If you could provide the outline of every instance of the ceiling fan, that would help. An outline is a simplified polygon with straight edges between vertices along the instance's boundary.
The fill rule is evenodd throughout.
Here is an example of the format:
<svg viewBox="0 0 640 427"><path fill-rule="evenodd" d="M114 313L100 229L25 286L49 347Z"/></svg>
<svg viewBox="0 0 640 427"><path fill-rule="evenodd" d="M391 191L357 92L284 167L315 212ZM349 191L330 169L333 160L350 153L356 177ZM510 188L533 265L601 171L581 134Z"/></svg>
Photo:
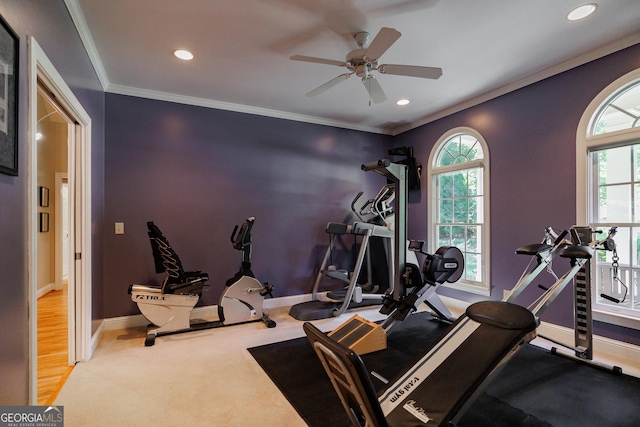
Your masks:
<svg viewBox="0 0 640 427"><path fill-rule="evenodd" d="M311 97L317 96L354 74L361 78L370 96L370 100L377 104L386 101L386 96L380 85L371 72L376 71L386 74L433 79L438 79L442 74L442 68L406 65L388 64L378 64L379 59L396 41L402 34L398 31L392 28L383 27L368 46L370 34L366 32L358 32L353 36L359 48L348 53L344 62L340 61L301 55L291 55L290 60L301 61L346 67L349 71L334 78L307 93L306 96Z"/></svg>

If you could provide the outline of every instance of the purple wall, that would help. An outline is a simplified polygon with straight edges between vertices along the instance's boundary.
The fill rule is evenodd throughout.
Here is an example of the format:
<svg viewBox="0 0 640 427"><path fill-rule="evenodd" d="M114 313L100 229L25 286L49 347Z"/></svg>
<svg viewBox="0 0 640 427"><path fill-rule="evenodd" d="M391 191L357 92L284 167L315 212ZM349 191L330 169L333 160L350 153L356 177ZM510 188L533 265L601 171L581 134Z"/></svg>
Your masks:
<svg viewBox="0 0 640 427"><path fill-rule="evenodd" d="M239 269L241 253L232 249L229 239L234 226L250 216L257 217L253 232L253 270L259 280L275 284L274 297L309 293L329 237L323 232L327 222L346 220L350 201L359 190L375 191L384 183L381 176L361 172L360 165L380 158L390 137L317 125L112 94L106 94L105 206L105 317L113 317L140 313L126 292L130 283L159 283L164 277L155 273L146 228L146 221L155 221L180 256L185 269L198 269L209 273L211 287L202 299L205 305L216 304L225 281ZM125 235L114 235L114 222L125 222Z"/></svg>
<svg viewBox="0 0 640 427"><path fill-rule="evenodd" d="M515 284L530 259L514 254L516 247L540 241L545 226L563 229L575 224L575 134L580 117L593 98L613 80L640 66L640 44L400 135L395 138L302 123L110 94L106 101L105 260L105 318L139 313L125 291L130 283L158 283L163 277L154 273L145 224L151 219L162 228L188 269L201 269L210 273L212 287L204 298L204 304L216 304L223 282L239 268L239 253L232 250L228 239L233 226L252 214L257 217L254 233L254 271L260 280L275 284L275 297L308 293L327 241L324 231L325 222L345 220L351 198L363 187L373 192L383 183L376 174L363 174L358 165L385 156L385 148L412 144L419 160L425 165L435 141L448 130L459 126L473 127L485 137L490 151L491 183L492 298L497 299ZM421 190L410 195L409 214L409 238L426 239L426 186L424 181ZM543 320L566 326L572 326L571 291L565 291L543 315ZM640 345L640 332L596 323L597 334ZM441 293L473 302L480 297L445 289ZM125 222L126 235L113 235L114 222ZM538 294L532 288L520 298L524 306ZM554 263L557 272L564 271L566 260Z"/></svg>
<svg viewBox="0 0 640 427"><path fill-rule="evenodd" d="M562 230L575 224L576 212L575 187L576 132L581 116L591 101L610 83L625 74L640 67L640 44L452 115L400 135L394 139L393 145L413 145L416 157L426 166L430 152L437 141L448 130L461 126L472 127L486 139L490 154L491 182L491 213L492 299L502 299L503 290L512 288L529 261L528 257L515 255L515 248L540 241L547 226ZM418 202L410 207L408 233L411 238L426 238L427 231L426 214L427 187L424 179ZM571 292L568 288L543 315L543 320L572 327L572 301ZM638 345L640 341L640 331L632 330L596 323L596 333ZM440 293L471 301L479 298L466 293L443 289ZM522 298L522 304L526 305L539 294L531 288ZM562 274L566 266L561 260L553 263L556 272Z"/></svg>
<svg viewBox="0 0 640 427"><path fill-rule="evenodd" d="M14 0L1 0L0 13L20 37L19 88L19 176L15 177L0 174L0 270L2 274L0 292L0 356L0 405L23 405L28 403L29 348L27 255L27 192L28 174L27 167L28 145L28 60L27 35L34 36L51 61L67 83L92 119L93 181L93 209L92 213L93 233L93 302L94 318L104 318L102 307L102 220L103 204L104 96L95 73L63 1Z"/></svg>

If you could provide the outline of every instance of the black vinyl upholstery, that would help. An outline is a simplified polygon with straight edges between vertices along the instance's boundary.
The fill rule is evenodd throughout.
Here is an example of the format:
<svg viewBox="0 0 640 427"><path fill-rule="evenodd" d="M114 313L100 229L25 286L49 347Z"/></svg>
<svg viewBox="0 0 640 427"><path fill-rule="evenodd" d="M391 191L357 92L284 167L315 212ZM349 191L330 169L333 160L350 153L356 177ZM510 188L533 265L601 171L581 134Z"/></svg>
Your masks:
<svg viewBox="0 0 640 427"><path fill-rule="evenodd" d="M152 222L147 223L149 237L152 249L156 273L161 273L166 272L167 276L162 287L162 293L195 294L201 294L204 287L204 283L208 278L208 274L200 271L185 271L177 254L173 249L166 238L157 226Z"/></svg>

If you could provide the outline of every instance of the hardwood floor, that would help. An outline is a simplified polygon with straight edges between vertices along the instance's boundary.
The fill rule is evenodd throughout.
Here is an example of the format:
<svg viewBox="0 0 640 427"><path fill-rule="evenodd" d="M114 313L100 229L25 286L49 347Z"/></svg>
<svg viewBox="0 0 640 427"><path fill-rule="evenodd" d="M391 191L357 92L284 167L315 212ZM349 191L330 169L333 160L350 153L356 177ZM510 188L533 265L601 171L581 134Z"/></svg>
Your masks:
<svg viewBox="0 0 640 427"><path fill-rule="evenodd" d="M38 405L51 405L74 367L68 365L68 316L67 305L68 299L67 286L65 285L62 290L52 291L38 299Z"/></svg>

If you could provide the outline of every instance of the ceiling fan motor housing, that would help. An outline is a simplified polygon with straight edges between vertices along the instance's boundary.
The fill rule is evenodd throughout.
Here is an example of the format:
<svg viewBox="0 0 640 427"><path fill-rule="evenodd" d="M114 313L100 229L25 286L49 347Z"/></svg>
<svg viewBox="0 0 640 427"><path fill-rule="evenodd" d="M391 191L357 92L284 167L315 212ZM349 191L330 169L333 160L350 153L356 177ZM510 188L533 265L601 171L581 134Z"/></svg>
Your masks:
<svg viewBox="0 0 640 427"><path fill-rule="evenodd" d="M350 71L355 72L358 77L366 77L371 69L376 69L378 65L377 61L367 61L364 55L365 55L366 49L361 48L352 51L348 53L345 59L346 66Z"/></svg>

